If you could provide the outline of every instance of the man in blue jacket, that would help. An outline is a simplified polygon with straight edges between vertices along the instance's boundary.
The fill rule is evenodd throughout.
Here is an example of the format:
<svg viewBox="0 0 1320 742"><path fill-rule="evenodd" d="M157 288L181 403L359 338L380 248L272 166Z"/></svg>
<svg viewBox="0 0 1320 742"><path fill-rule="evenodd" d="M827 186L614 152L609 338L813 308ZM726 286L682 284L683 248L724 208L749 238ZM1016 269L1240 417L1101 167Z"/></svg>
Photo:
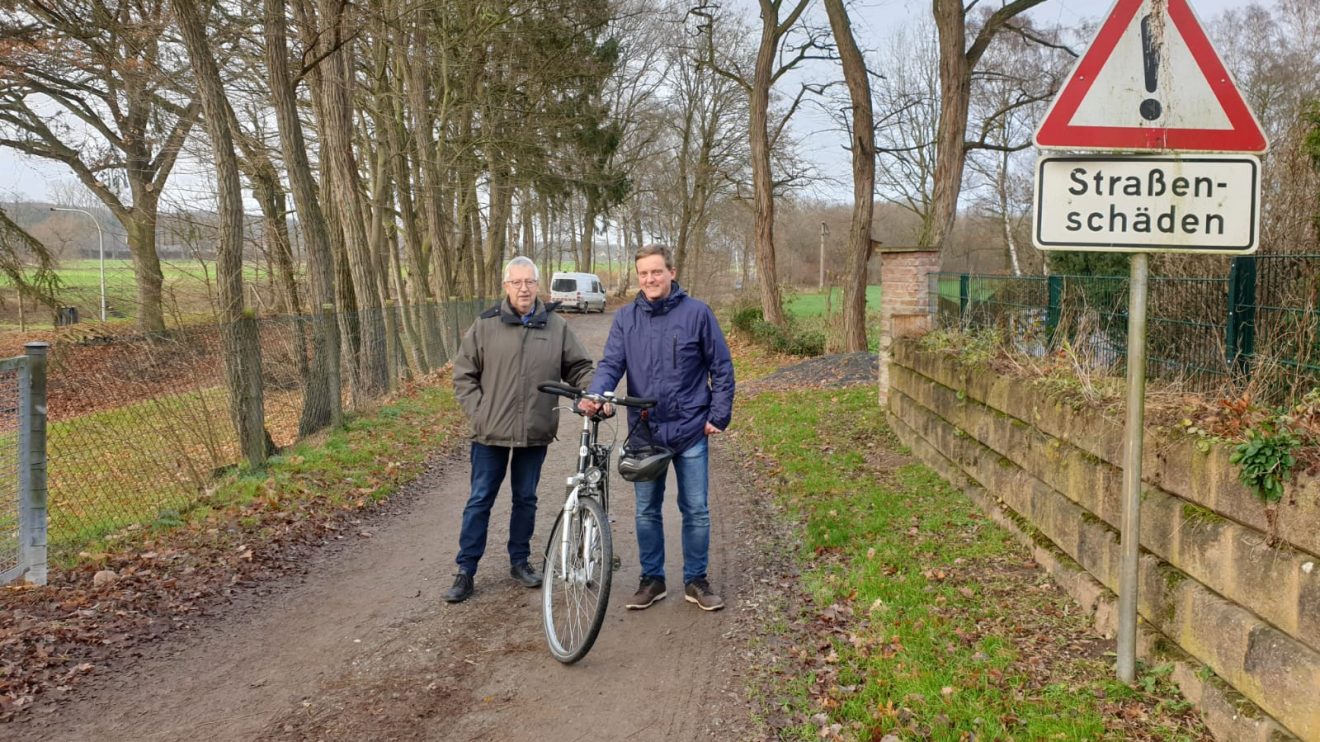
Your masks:
<svg viewBox="0 0 1320 742"><path fill-rule="evenodd" d="M735 382L730 352L712 310L704 303L687 295L677 282L670 252L665 246L645 246L636 253L636 269L641 290L633 303L618 309L589 391L596 394L614 390L626 371L628 395L658 399L657 405L644 420L636 409L628 409L632 438L648 439L638 426L649 425L654 442L674 450L673 465L678 487L678 505L682 518L684 599L708 611L720 610L725 602L711 589L707 577L710 518L708 506L708 437L723 432L731 421ZM638 592L626 603L629 609L644 609L666 596L663 522L661 513L666 477L663 473L656 480L635 482L636 526L642 575ZM594 403L584 400L582 407L594 413Z"/></svg>

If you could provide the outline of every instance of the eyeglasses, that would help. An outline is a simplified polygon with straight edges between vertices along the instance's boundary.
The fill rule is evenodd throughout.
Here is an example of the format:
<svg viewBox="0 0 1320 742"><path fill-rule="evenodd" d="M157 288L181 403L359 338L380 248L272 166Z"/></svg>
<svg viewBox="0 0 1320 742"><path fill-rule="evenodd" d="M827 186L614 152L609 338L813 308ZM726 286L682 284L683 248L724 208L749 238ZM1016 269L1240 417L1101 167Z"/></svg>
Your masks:
<svg viewBox="0 0 1320 742"><path fill-rule="evenodd" d="M508 286L518 288L534 288L538 282L534 279L525 279L521 280L511 280L503 282Z"/></svg>

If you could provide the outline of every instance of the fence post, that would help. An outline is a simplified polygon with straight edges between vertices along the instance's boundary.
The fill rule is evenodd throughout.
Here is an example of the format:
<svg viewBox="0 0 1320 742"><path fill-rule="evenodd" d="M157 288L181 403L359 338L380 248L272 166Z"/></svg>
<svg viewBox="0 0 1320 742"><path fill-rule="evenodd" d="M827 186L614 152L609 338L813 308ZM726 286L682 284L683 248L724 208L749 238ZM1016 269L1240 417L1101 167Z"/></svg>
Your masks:
<svg viewBox="0 0 1320 742"><path fill-rule="evenodd" d="M1052 343L1061 318L1061 307L1063 287L1063 277L1056 275L1049 275L1047 279L1047 302L1046 327L1048 340Z"/></svg>
<svg viewBox="0 0 1320 742"><path fill-rule="evenodd" d="M959 281L959 327L965 327L967 322L968 308L970 300L970 277L968 273L960 274Z"/></svg>
<svg viewBox="0 0 1320 742"><path fill-rule="evenodd" d="M325 324L328 343L326 353L328 360L327 368L328 374L328 389L331 419L330 423L332 428L339 429L343 423L342 393L341 382L341 359L340 340L337 321L332 304L326 303L321 306L322 320Z"/></svg>
<svg viewBox="0 0 1320 742"><path fill-rule="evenodd" d="M1228 366L1245 374L1250 371L1250 359L1254 351L1254 330L1256 307L1257 262L1255 256L1240 256L1232 260L1229 277L1228 312L1225 342Z"/></svg>
<svg viewBox="0 0 1320 742"><path fill-rule="evenodd" d="M44 342L30 342L25 345L27 360L20 394L20 508L21 560L27 567L26 581L42 586L47 583L48 522L46 433L47 417L47 357L49 344Z"/></svg>

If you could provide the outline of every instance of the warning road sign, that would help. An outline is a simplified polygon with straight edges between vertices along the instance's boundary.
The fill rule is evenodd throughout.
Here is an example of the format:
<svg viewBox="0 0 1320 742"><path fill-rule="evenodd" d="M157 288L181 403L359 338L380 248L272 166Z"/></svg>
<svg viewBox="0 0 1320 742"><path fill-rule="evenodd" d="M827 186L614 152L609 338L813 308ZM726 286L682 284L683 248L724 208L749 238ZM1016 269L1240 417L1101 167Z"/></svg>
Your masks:
<svg viewBox="0 0 1320 742"><path fill-rule="evenodd" d="M1254 156L1044 156L1037 163L1034 242L1042 250L1081 250L1111 252L1187 252L1245 254L1257 249L1260 192L1259 163Z"/></svg>
<svg viewBox="0 0 1320 742"><path fill-rule="evenodd" d="M1259 125L1185 0L1117 0L1104 24L1052 104L1036 134L1036 146L1045 149L1145 151L1177 151L1261 153L1269 146Z"/></svg>

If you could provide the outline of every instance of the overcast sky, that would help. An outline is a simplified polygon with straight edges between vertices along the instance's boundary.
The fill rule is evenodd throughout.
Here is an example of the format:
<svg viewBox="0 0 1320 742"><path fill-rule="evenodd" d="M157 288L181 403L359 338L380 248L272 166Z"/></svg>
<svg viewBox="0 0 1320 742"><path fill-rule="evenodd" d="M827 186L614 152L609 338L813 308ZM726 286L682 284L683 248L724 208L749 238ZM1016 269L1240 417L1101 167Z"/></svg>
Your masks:
<svg viewBox="0 0 1320 742"><path fill-rule="evenodd" d="M6 148L0 148L0 201L31 200L54 201L63 186L76 182L72 173L66 168L33 158L23 157ZM894 30L930 12L930 2L913 0L860 0L853 7L853 19L860 46L870 49L879 48ZM848 178L847 154L842 148L845 142L841 133L829 130L830 122L821 114L808 114L795 123L800 137L806 143L803 154L824 173ZM1044 25L1074 26L1085 20L1096 20L1110 5L1096 0L1048 0L1033 12ZM186 190L209 190L208 176L193 162L180 161L167 189L176 199L187 200ZM1191 7L1206 25L1222 11L1243 4L1240 0L1190 0ZM841 200L850 197L850 185L821 190L822 197ZM1261 4L1272 5L1272 0L1266 0Z"/></svg>

